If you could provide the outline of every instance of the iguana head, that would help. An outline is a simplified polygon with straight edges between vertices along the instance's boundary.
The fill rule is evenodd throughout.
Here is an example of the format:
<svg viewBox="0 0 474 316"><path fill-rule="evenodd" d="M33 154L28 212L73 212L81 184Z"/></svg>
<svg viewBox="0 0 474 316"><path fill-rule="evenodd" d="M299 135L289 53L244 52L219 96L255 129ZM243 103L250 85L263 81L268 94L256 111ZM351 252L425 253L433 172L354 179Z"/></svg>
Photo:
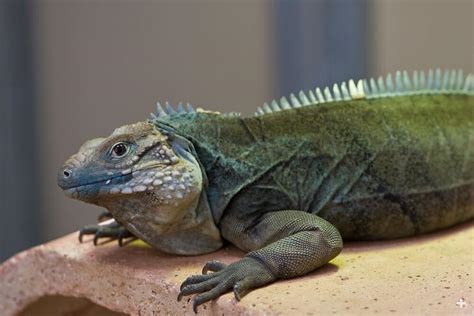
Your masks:
<svg viewBox="0 0 474 316"><path fill-rule="evenodd" d="M112 199L117 200L121 197L129 199L135 195L142 195L148 192L155 192L157 200L164 205L176 205L187 199L192 195L199 194L202 186L199 167L179 155L175 150L181 150L168 142L168 137L159 132L151 123L141 122L136 124L128 125L116 129L109 137L89 140L80 147L79 152L69 158L59 172L58 179L59 185L68 196L91 203L102 205L105 200Z"/></svg>
<svg viewBox="0 0 474 316"><path fill-rule="evenodd" d="M176 245L176 237L169 237L176 233L188 232L189 238L196 234L196 227L212 220L206 198L202 196L205 179L199 164L193 154L192 143L178 136L159 131L153 123L146 121L118 128L109 137L89 140L80 147L79 152L69 158L60 170L58 176L58 184L69 197L105 207L128 229L137 236L169 252L188 253L197 252L193 250L173 249L185 247ZM165 241L161 240L166 233L169 240Z"/></svg>

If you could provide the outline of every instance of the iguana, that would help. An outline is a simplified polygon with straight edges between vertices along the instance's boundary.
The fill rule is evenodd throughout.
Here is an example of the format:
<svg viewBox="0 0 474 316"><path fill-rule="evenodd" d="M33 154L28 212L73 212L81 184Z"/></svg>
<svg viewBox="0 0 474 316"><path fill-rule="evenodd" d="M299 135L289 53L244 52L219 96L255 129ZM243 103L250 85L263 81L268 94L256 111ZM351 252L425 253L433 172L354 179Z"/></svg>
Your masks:
<svg viewBox="0 0 474 316"><path fill-rule="evenodd" d="M324 265L340 253L344 240L376 240L396 238L429 232L471 219L474 215L474 75L463 76L462 71L437 71L427 72L398 72L393 77L354 81L295 95L265 104L251 117L241 117L238 113L223 114L179 106L177 110L168 104L164 109L158 104L157 111L150 120L118 128L108 137L89 140L61 167L58 178L59 185L68 196L106 208L114 220L109 225L84 227L79 235L94 234L95 238L106 237L122 238L134 236L167 253L183 255L198 255L219 250L225 239L247 253L242 259L229 265L214 261L205 263L202 275L189 276L182 284L178 299L194 293L193 308L232 290L237 300L251 290L277 280L304 275Z"/></svg>

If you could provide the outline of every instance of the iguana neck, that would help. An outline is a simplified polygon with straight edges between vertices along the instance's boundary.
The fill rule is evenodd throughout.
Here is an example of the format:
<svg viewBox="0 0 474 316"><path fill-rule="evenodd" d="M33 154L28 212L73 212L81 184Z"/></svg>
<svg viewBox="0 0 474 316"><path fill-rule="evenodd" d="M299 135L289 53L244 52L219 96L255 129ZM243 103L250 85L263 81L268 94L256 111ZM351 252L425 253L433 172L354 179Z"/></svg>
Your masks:
<svg viewBox="0 0 474 316"><path fill-rule="evenodd" d="M144 202L147 198L138 196L136 199L129 199L118 204L116 201L110 200L103 201L100 205L108 209L113 215L116 221L120 223L136 236L156 248L168 253L186 255L194 255L212 252L222 247L222 242L220 233L214 222L206 195L204 191L200 195L180 212L180 216L176 217L176 211L173 205L165 206L161 205L155 209L153 205Z"/></svg>
<svg viewBox="0 0 474 316"><path fill-rule="evenodd" d="M207 200L206 194L203 192L194 211L190 211L183 220L179 222L169 231L156 237L156 247L163 251L169 253L185 255L195 255L213 252L222 247L222 241L219 230L216 226Z"/></svg>

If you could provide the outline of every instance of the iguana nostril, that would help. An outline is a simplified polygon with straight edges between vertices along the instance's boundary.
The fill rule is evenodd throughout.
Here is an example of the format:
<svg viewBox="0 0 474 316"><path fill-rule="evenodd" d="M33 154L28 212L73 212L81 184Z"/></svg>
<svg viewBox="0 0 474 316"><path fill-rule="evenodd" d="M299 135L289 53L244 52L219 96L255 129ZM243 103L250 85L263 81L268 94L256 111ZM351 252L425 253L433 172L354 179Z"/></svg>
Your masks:
<svg viewBox="0 0 474 316"><path fill-rule="evenodd" d="M67 169L66 168L63 172L65 178L69 178L71 176L72 172L69 170Z"/></svg>

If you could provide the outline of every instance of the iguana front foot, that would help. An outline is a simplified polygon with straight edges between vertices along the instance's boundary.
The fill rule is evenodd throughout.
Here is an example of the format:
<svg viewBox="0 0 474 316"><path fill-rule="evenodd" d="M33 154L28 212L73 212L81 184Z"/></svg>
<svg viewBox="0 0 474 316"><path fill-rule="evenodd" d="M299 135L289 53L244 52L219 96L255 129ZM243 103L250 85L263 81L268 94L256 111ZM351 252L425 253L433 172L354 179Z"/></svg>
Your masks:
<svg viewBox="0 0 474 316"><path fill-rule="evenodd" d="M97 245L99 238L107 237L113 240L117 239L120 247L123 246L123 240L130 237L135 237L131 233L118 223L112 220L111 223L104 224L100 225L88 225L82 228L79 233L79 240L82 244L83 235L94 235L93 244Z"/></svg>
<svg viewBox="0 0 474 316"><path fill-rule="evenodd" d="M252 289L258 287L268 284L278 279L263 263L256 259L248 256L230 265L226 265L217 261L209 261L203 268L202 275L194 275L187 278L181 285L178 301L182 299L183 296L198 293L193 300L193 310L197 313L197 307L201 304L217 298L223 294L232 290L236 299L239 300ZM214 272L207 275L208 271Z"/></svg>

